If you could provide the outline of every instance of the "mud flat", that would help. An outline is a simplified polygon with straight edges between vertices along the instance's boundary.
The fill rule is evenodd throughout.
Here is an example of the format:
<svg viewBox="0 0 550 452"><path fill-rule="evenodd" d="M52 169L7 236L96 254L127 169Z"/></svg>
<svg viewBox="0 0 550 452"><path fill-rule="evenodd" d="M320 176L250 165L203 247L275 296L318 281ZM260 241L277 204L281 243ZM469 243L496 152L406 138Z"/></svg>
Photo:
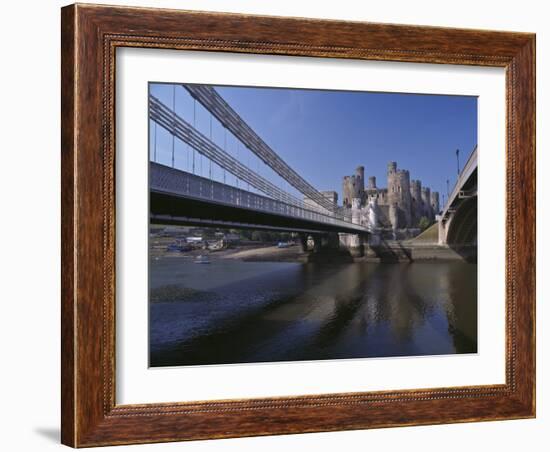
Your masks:
<svg viewBox="0 0 550 452"><path fill-rule="evenodd" d="M213 256L224 259L235 259L245 261L268 262L298 262L303 260L303 253L298 245L297 245L286 248L279 248L276 246L267 246L242 249L231 249L213 253Z"/></svg>

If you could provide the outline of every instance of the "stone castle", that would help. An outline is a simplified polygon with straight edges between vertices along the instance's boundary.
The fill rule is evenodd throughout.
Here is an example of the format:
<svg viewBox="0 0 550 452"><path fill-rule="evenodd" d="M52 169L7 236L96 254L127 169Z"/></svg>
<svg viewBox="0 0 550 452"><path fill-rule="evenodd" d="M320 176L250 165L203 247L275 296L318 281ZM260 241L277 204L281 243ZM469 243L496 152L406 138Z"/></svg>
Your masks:
<svg viewBox="0 0 550 452"><path fill-rule="evenodd" d="M397 162L389 162L387 169L387 188L379 188L376 184L376 178L372 176L368 178L368 183L365 188L364 166L359 166L354 175L343 177L343 207L371 211L371 218L375 218L375 227L396 229L414 229L419 227L420 218L425 217L432 223L435 219L435 215L439 213L439 193L430 191L430 187L422 187L420 180L410 180L409 170L397 169Z"/></svg>

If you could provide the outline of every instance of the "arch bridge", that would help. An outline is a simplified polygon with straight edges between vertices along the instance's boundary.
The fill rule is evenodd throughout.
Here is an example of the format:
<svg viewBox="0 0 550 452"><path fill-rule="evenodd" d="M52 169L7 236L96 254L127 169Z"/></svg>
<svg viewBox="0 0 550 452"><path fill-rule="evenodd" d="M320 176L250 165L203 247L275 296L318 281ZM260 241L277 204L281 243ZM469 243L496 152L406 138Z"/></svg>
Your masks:
<svg viewBox="0 0 550 452"><path fill-rule="evenodd" d="M478 202L477 198L478 192L477 182L478 172L478 148L476 146L470 155L464 167L461 172L444 208L438 218L439 245L447 245L462 254L470 254L477 248L477 208Z"/></svg>

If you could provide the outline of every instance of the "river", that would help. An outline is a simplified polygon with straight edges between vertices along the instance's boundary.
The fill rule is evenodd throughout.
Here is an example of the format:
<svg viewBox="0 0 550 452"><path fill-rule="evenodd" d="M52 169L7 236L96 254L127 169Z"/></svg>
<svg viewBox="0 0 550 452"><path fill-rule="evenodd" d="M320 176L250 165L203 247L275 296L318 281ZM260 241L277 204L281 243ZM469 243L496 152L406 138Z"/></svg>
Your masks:
<svg viewBox="0 0 550 452"><path fill-rule="evenodd" d="M150 270L149 338L151 366L170 366L402 356L477 353L477 265L464 262L445 262L317 264L277 262L245 262L227 259L213 259L211 264L197 265L189 258L163 257L151 261Z"/></svg>

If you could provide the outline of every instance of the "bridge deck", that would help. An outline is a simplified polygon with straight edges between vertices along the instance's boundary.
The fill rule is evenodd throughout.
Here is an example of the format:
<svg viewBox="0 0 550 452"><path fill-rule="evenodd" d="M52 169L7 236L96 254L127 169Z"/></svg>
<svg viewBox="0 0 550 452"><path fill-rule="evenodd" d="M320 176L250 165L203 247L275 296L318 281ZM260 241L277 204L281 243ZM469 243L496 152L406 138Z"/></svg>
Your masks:
<svg viewBox="0 0 550 452"><path fill-rule="evenodd" d="M478 159L477 150L477 145L470 155L456 182L454 187L441 214L442 219L446 220L450 214L452 214L457 205L461 203L461 194L464 190L469 188L468 186L471 182L471 178L473 175L477 176ZM477 183L476 186L476 190L475 195L477 195Z"/></svg>
<svg viewBox="0 0 550 452"><path fill-rule="evenodd" d="M152 195L151 210L152 215L161 218L169 219L169 217L213 219L224 218L236 225L235 219L242 218L242 223L251 221L265 227L271 221L276 229L303 229L320 231L359 232L364 233L368 231L362 226L351 223L350 219L346 219L332 212L326 213L292 205L235 187L150 161L150 190ZM177 205L177 198L192 201L187 203L187 212ZM205 204L211 207L204 209ZM182 217L182 211L186 214Z"/></svg>

